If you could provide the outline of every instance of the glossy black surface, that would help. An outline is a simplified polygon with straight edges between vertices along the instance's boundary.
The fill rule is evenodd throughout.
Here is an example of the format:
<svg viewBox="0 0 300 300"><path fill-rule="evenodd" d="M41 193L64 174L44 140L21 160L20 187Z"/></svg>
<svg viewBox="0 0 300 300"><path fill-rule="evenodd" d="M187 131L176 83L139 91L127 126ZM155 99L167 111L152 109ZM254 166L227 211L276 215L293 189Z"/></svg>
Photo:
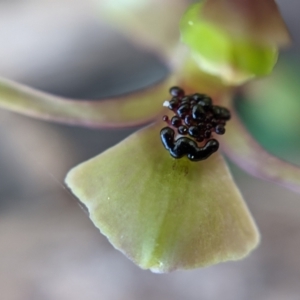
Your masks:
<svg viewBox="0 0 300 300"><path fill-rule="evenodd" d="M230 111L227 109L223 107L217 106L213 106L212 110L215 118L219 118L223 120L227 120L226 121L230 119L231 117Z"/></svg>
<svg viewBox="0 0 300 300"><path fill-rule="evenodd" d="M212 154L218 150L219 144L217 140L213 139L209 140L203 147L198 147L197 143L191 139L186 137L182 137L177 140L174 140L175 133L173 129L168 127L164 127L160 132L161 140L165 148L168 150L172 157L177 158L181 158L186 155L191 161L198 161L206 159Z"/></svg>
<svg viewBox="0 0 300 300"><path fill-rule="evenodd" d="M206 115L206 114L203 107L199 104L195 104L197 105L194 105L192 111L192 115L193 119L200 121L204 119Z"/></svg>
<svg viewBox="0 0 300 300"><path fill-rule="evenodd" d="M225 133L225 129L223 125L219 124L221 125L217 125L215 129L215 132L220 135L223 135Z"/></svg>
<svg viewBox="0 0 300 300"><path fill-rule="evenodd" d="M214 134L221 135L225 133L225 128L226 122L231 118L229 110L221 106L213 105L212 100L208 95L199 93L185 95L184 90L179 87L172 87L170 90L171 97L168 107L175 115L171 118L164 115L163 120L171 127L166 127L161 130L161 139L164 146L174 158L180 158L186 155L190 160L195 161L202 160L208 157L218 149L219 145L218 141L212 138ZM183 135L189 135L189 137L179 137L176 141L175 136L175 132L182 136ZM202 143L206 141L205 146L199 147L197 143Z"/></svg>
<svg viewBox="0 0 300 300"><path fill-rule="evenodd" d="M181 87L173 86L175 87L171 87L169 91L172 96L176 97L180 97L184 96L184 92L183 89L179 88Z"/></svg>
<svg viewBox="0 0 300 300"><path fill-rule="evenodd" d="M187 127L183 125L178 128L178 133L184 135L186 135L188 132L188 127Z"/></svg>
<svg viewBox="0 0 300 300"><path fill-rule="evenodd" d="M190 105L188 104L182 104L184 105L180 105L177 111L177 114L182 118L183 118L187 115L189 114L190 110Z"/></svg>
<svg viewBox="0 0 300 300"><path fill-rule="evenodd" d="M198 104L199 104L205 108L208 108L212 106L212 99L210 97L206 96L204 98L203 96L200 100L199 98Z"/></svg>
<svg viewBox="0 0 300 300"><path fill-rule="evenodd" d="M195 138L199 136L200 132L200 131L197 126L191 126L188 130L190 136L195 137Z"/></svg>
<svg viewBox="0 0 300 300"><path fill-rule="evenodd" d="M177 117L179 116L174 116L173 118L172 116L171 123L173 126L179 128L177 127L181 126L182 123L181 118Z"/></svg>

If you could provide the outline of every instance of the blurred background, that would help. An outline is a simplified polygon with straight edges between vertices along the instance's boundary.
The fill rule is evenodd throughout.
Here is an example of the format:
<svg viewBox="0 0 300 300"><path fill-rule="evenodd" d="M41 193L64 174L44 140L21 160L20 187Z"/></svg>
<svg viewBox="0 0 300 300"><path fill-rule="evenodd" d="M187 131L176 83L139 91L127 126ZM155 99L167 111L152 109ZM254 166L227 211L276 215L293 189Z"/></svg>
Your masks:
<svg viewBox="0 0 300 300"><path fill-rule="evenodd" d="M0 110L0 300L57 300L64 299L109 300L170 299L174 300L219 299L242 300L262 299L267 300L285 300L300 299L300 196L279 186L253 178L230 164L232 172L260 229L262 237L261 245L247 259L237 262L229 262L208 268L189 271L178 271L170 274L158 275L140 269L112 247L93 225L79 206L75 198L64 188L63 181L68 170L77 164L94 156L121 140L135 130L95 130L48 123ZM167 68L154 56L134 46L120 33L102 20L96 1L89 0L0 0L0 75L58 95L81 99L86 98L96 99L133 90L152 83L167 74ZM294 39L293 48L284 51L272 77L249 84L244 90L248 93L236 104L241 116L254 136L271 152L285 159L300 165L300 52L299 14L300 2L296 0L282 0L278 3Z"/></svg>

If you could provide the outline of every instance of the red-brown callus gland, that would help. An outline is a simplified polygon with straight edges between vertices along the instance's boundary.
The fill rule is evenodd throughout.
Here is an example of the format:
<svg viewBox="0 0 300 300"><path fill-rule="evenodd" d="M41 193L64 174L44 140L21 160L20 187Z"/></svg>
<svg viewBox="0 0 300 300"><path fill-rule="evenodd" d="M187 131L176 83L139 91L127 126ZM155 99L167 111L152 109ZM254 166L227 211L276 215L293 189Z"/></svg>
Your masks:
<svg viewBox="0 0 300 300"><path fill-rule="evenodd" d="M204 119L205 119L206 114L203 107L201 105L197 104L195 104L192 109L192 116L194 120L200 121Z"/></svg>
<svg viewBox="0 0 300 300"><path fill-rule="evenodd" d="M215 118L227 121L228 120L230 120L231 116L230 111L227 109L223 107L218 106L214 106L213 105L212 110L214 117Z"/></svg>
<svg viewBox="0 0 300 300"><path fill-rule="evenodd" d="M192 107L196 104L198 103L194 100L191 100L190 103L191 107Z"/></svg>
<svg viewBox="0 0 300 300"><path fill-rule="evenodd" d="M178 108L179 104L179 99L177 97L173 97L169 102L168 108L171 110L176 110L174 109Z"/></svg>
<svg viewBox="0 0 300 300"><path fill-rule="evenodd" d="M212 129L212 127L213 127L211 123L207 123L206 126L207 131L208 130Z"/></svg>
<svg viewBox="0 0 300 300"><path fill-rule="evenodd" d="M204 96L198 99L197 102L200 105L206 110L210 109L212 105L212 99L206 95L204 95Z"/></svg>
<svg viewBox="0 0 300 300"><path fill-rule="evenodd" d="M197 128L199 127L194 126L190 126L192 127L189 127L188 131L190 136L196 138L199 136L200 132L201 131Z"/></svg>
<svg viewBox="0 0 300 300"><path fill-rule="evenodd" d="M177 128L180 126L181 126L182 122L180 118L177 116L173 116L171 120L172 127L173 126Z"/></svg>
<svg viewBox="0 0 300 300"><path fill-rule="evenodd" d="M181 100L180 106L181 105L186 104L190 105L191 103L191 98L188 96L184 96Z"/></svg>
<svg viewBox="0 0 300 300"><path fill-rule="evenodd" d="M163 121L168 122L169 121L169 117L166 115L165 114L162 118Z"/></svg>
<svg viewBox="0 0 300 300"><path fill-rule="evenodd" d="M224 125L219 124L219 125L216 126L215 131L217 134L222 135L226 132L225 131Z"/></svg>
<svg viewBox="0 0 300 300"><path fill-rule="evenodd" d="M221 109L221 119L226 120L226 121L230 120L231 116L230 112L227 108L223 107Z"/></svg>
<svg viewBox="0 0 300 300"><path fill-rule="evenodd" d="M204 133L204 135L205 139L209 139L211 136L211 131L210 130L206 130Z"/></svg>
<svg viewBox="0 0 300 300"><path fill-rule="evenodd" d="M182 98L184 95L184 90L179 87L175 86L173 87L171 87L169 91L170 93L173 97L177 97Z"/></svg>
<svg viewBox="0 0 300 300"><path fill-rule="evenodd" d="M212 117L211 122L212 127L214 127L218 125L219 123L219 121L217 119L213 118Z"/></svg>
<svg viewBox="0 0 300 300"><path fill-rule="evenodd" d="M206 129L206 124L202 122L200 122L200 124L199 122L197 126L199 130L203 130Z"/></svg>
<svg viewBox="0 0 300 300"><path fill-rule="evenodd" d="M182 135L186 135L188 132L188 127L187 127L183 125L182 125L178 127L178 133Z"/></svg>
<svg viewBox="0 0 300 300"><path fill-rule="evenodd" d="M206 123L210 123L213 117L210 115L206 115L205 120Z"/></svg>
<svg viewBox="0 0 300 300"><path fill-rule="evenodd" d="M198 102L200 100L208 97L206 94L196 93L194 94L192 95L194 96L192 96L195 101Z"/></svg>
<svg viewBox="0 0 300 300"><path fill-rule="evenodd" d="M185 117L184 121L187 126L191 126L193 124L193 120L191 116L189 115L185 116Z"/></svg>
<svg viewBox="0 0 300 300"><path fill-rule="evenodd" d="M177 114L182 118L183 118L187 115L189 114L190 110L190 105L188 104L184 104L180 106L177 110Z"/></svg>
<svg viewBox="0 0 300 300"><path fill-rule="evenodd" d="M204 136L201 135L195 139L197 140L195 141L199 142L203 142L204 140Z"/></svg>

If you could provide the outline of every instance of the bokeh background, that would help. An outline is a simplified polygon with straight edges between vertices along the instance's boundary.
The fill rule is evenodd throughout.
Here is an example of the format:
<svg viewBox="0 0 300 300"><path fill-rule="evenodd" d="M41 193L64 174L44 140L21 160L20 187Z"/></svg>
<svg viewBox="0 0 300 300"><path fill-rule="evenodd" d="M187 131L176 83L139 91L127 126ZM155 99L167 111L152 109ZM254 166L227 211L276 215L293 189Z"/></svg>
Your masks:
<svg viewBox="0 0 300 300"><path fill-rule="evenodd" d="M183 300L215 299L244 300L260 299L269 300L300 300L300 196L279 186L253 178L231 165L232 172L260 229L262 237L261 245L247 259L237 262L230 262L203 269L159 275L140 269L112 247L93 225L79 206L75 198L64 188L63 181L65 175L71 167L98 154L127 136L136 129L125 130L95 130L48 123L0 110L0 300L60 300L64 299L81 300L137 300L142 299ZM156 58L132 45L117 31L102 21L94 0L0 0L0 75L52 93L70 97L95 99L130 91L152 83L166 74L167 70ZM246 88L247 94L240 97L237 108L253 135L270 151L285 159L300 165L300 45L299 20L300 2L296 0L282 0L278 2L294 39L293 48L284 51L276 70L270 78L255 82Z"/></svg>

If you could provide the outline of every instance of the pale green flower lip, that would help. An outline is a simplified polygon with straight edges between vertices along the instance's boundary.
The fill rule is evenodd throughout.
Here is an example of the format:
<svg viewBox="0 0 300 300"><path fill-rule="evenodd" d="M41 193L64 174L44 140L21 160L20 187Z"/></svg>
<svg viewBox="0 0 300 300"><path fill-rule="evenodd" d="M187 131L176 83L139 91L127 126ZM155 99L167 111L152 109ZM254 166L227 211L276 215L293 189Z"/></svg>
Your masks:
<svg viewBox="0 0 300 300"><path fill-rule="evenodd" d="M210 158L200 163L192 163L187 159L172 159L166 150L162 147L158 132L163 125L159 122L135 133L119 144L100 155L76 167L69 172L66 178L66 183L71 190L88 209L92 221L117 249L121 251L142 268L161 273L173 271L179 269L189 269L207 266L225 261L241 259L257 246L260 238L255 224L232 178L222 157L216 153Z"/></svg>

